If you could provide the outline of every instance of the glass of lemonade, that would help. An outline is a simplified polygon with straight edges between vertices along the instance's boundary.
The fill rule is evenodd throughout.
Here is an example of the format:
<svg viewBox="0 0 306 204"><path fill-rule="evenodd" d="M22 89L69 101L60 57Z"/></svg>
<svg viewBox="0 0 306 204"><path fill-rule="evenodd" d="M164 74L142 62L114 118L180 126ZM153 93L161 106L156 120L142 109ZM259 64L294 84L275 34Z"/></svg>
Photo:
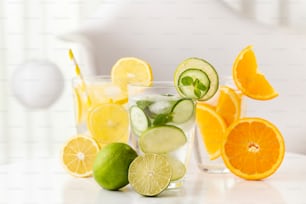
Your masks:
<svg viewBox="0 0 306 204"><path fill-rule="evenodd" d="M84 83L80 78L77 77L72 80L72 85L75 104L75 113L77 133L92 137L96 140L100 147L112 142L128 142L129 130L129 123L127 107L128 98L127 95L127 91L118 84L113 83L110 76L93 76L89 77L85 77Z"/></svg>
<svg viewBox="0 0 306 204"><path fill-rule="evenodd" d="M196 121L195 152L195 157L198 167L202 170L209 173L225 173L229 172L225 165L221 156L221 149L226 136L226 131L229 126L241 117L245 109L242 98L242 94L237 89L231 77L222 77L220 80L220 85L216 94L213 98L208 101L198 101L196 107L196 112L197 116Z"/></svg>
<svg viewBox="0 0 306 204"><path fill-rule="evenodd" d="M186 173L189 162L194 137L195 117L195 104L193 100L179 96L173 83L169 81L153 81L150 85L134 84L129 84L128 87L130 130L130 142L135 149L141 154L151 153L164 155L168 159L173 170L170 185L169 183L168 189L182 187L184 177Z"/></svg>

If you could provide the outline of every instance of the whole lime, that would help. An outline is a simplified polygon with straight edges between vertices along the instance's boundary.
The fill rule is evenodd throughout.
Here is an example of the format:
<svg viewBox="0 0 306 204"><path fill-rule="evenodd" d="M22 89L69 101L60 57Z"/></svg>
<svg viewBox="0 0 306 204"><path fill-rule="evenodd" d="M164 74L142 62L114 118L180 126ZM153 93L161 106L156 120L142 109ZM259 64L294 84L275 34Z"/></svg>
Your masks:
<svg viewBox="0 0 306 204"><path fill-rule="evenodd" d="M129 183L128 178L128 171L130 163L138 156L135 150L127 144L123 143L110 143L100 150L95 160L93 168L93 174L94 178L99 185L103 188L109 190L117 190L125 186Z"/></svg>

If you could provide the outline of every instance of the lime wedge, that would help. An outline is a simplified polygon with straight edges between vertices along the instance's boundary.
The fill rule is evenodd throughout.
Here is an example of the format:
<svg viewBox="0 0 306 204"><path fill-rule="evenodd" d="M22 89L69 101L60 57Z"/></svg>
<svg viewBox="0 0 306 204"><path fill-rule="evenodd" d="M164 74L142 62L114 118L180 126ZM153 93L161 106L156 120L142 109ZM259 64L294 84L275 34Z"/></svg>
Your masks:
<svg viewBox="0 0 306 204"><path fill-rule="evenodd" d="M198 100L207 100L214 96L218 89L219 83L219 78L217 73L214 67L204 59L198 58L192 57L194 58L189 58L184 60L177 68L175 72L174 78L174 82L177 88L178 93L183 96Z"/></svg>
<svg viewBox="0 0 306 204"><path fill-rule="evenodd" d="M142 134L139 139L139 145L142 151L146 153L168 153L173 151L177 149L183 145L187 142L187 139L183 131L179 128L175 126L169 125L165 125L163 126L159 126L150 128L144 132Z"/></svg>
<svg viewBox="0 0 306 204"><path fill-rule="evenodd" d="M128 175L128 179L130 184L135 191L140 194L146 196L155 196L159 194L167 188L170 182L172 175L172 168L169 163L167 157L157 154L146 154L138 157L130 164Z"/></svg>

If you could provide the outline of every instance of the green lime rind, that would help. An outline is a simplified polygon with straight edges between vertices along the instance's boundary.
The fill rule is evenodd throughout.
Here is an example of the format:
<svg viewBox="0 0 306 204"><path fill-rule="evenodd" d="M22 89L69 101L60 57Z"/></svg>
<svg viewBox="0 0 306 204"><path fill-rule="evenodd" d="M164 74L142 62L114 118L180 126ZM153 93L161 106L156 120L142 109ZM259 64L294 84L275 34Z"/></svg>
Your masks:
<svg viewBox="0 0 306 204"><path fill-rule="evenodd" d="M190 97L198 100L205 101L213 97L217 91L218 90L219 82L219 77L215 69L210 63L203 59L194 57L193 57L185 59L181 64L179 64L175 72L174 77L174 83L176 84L177 90L179 94L185 97ZM185 77L187 76L185 71L187 70L191 70L190 69L203 71L206 75L207 76L210 83L208 89L205 94L202 94L206 91L201 92L197 91L195 91L196 94L189 94L193 92L187 91L187 88L183 88L184 92L181 88L187 85L184 85L182 79L183 79L182 74L185 72ZM204 85L207 84L207 79L202 75L201 79L197 79ZM190 83L190 79L189 79L184 78L185 82ZM192 77L194 82L197 78L197 77L194 78L193 74ZM193 72L189 72L190 75Z"/></svg>
<svg viewBox="0 0 306 204"><path fill-rule="evenodd" d="M176 150L182 146L187 142L187 138L183 130L175 126L171 125L162 125L164 126L159 126L150 128L144 132L142 134L139 139L139 145L141 149L144 153L155 153L159 154L172 152L172 151Z"/></svg>
<svg viewBox="0 0 306 204"><path fill-rule="evenodd" d="M93 169L93 176L96 182L103 188L109 190L118 190L125 186L129 183L128 178L128 170L131 163L138 155L136 151L131 147L127 144L123 143L111 143L102 148L96 157L94 162Z"/></svg>
<svg viewBox="0 0 306 204"><path fill-rule="evenodd" d="M128 172L128 179L130 184L135 191L140 194L144 196L156 196L165 190L169 186L172 176L172 167L169 162L166 156L158 154L154 154L148 153L150 154L145 154L137 157L130 165Z"/></svg>
<svg viewBox="0 0 306 204"><path fill-rule="evenodd" d="M172 122L179 124L184 123L190 120L194 115L194 109L195 105L192 99L184 98L179 100L178 100L176 104L173 107L171 112L172 118Z"/></svg>

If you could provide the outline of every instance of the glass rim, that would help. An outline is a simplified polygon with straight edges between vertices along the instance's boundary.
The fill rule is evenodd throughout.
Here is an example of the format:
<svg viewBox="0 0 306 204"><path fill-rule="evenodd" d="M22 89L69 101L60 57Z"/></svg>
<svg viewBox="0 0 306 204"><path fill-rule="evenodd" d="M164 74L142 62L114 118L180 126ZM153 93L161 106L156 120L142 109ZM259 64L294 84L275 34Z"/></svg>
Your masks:
<svg viewBox="0 0 306 204"><path fill-rule="evenodd" d="M174 82L170 80L155 80L151 81L137 82L128 83L128 87L135 87L152 88L173 88L178 87L178 86L174 84Z"/></svg>
<svg viewBox="0 0 306 204"><path fill-rule="evenodd" d="M83 76L85 80L112 80L112 79L111 75L87 75ZM72 81L78 81L82 79L78 76L74 76L73 78L72 76Z"/></svg>

